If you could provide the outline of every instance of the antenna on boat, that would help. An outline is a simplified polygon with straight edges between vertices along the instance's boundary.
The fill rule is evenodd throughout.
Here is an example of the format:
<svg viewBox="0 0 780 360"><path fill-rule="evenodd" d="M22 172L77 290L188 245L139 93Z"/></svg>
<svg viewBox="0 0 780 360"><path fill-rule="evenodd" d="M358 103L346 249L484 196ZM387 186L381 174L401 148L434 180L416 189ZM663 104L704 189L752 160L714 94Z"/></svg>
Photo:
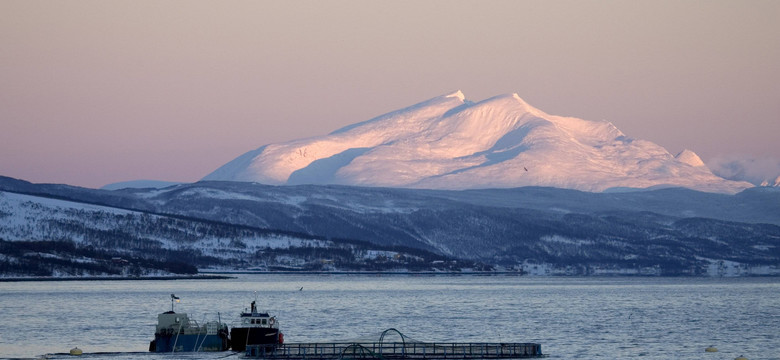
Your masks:
<svg viewBox="0 0 780 360"><path fill-rule="evenodd" d="M171 294L171 312L174 312L174 303L177 302L177 303L180 302L180 298L176 296L173 294Z"/></svg>

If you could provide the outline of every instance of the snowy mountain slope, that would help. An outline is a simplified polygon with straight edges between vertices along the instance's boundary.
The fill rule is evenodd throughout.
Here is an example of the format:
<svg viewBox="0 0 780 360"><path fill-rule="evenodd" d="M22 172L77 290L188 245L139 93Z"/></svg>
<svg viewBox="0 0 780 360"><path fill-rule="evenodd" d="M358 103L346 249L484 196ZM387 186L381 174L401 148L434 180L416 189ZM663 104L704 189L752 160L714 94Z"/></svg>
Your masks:
<svg viewBox="0 0 780 360"><path fill-rule="evenodd" d="M98 246L106 246L110 241L110 237L132 239L140 244L121 244L129 249L135 246L173 250L191 249L206 250L221 257L230 258L268 247L286 247L293 243L300 245L311 240L298 238L254 233L243 238L249 245L239 250L229 246L234 234L230 233L222 236L205 234L189 226L189 221L110 207L0 191L0 239L13 241L24 240L54 240L64 238L80 243ZM167 228L163 232L157 233L149 230L159 226ZM77 226L66 226L74 223Z"/></svg>
<svg viewBox="0 0 780 360"><path fill-rule="evenodd" d="M343 270L429 270L433 260L447 260L448 266L474 268L483 266L470 261L458 261L418 249L402 249L346 239L332 239L289 231L266 229L170 214L157 214L33 195L0 191L0 277L11 276L158 275L197 272L197 268L217 268L229 270L261 269L266 270L273 268L323 270L323 258ZM222 199L253 199L245 196L229 197L229 192L213 189L191 190L187 193L180 193L189 199L212 195Z"/></svg>
<svg viewBox="0 0 780 360"><path fill-rule="evenodd" d="M445 189L506 188L525 186L548 186L593 191L603 191L615 188L684 187L710 192L735 193L752 186L748 183L729 181L713 175L693 151L685 150L676 157L652 142L627 137L611 123L550 115L529 105L516 94L498 96L476 103L467 101L462 93L458 91L334 131L328 135L264 146L241 156L206 176L204 180L246 181L277 185L312 184L337 184L367 186Z"/></svg>
<svg viewBox="0 0 780 360"><path fill-rule="evenodd" d="M45 194L49 198L0 192L0 239L11 240L69 239L90 246L112 249L142 249L149 254L179 251L208 264L220 260L242 268L259 262L258 253L268 253L269 241L280 238L301 239L301 249L330 249L330 254L343 254L341 239L352 239L376 247L405 247L488 264L514 265L526 261L547 263L562 267L573 265L634 269L657 266L666 274L702 272L714 261L729 260L752 266L780 266L780 191L773 188L752 188L735 195L707 193L678 188L617 193L596 193L554 188L481 189L460 191L312 185L273 186L239 182L205 182L178 185L162 189L84 190L66 186L37 185L0 177L0 187L22 188L32 194ZM109 204L136 204L146 210L114 209ZM318 250L310 253L312 264L330 256ZM305 245L306 239L318 240L322 247ZM87 198L91 204L78 203L78 195ZM277 246L290 248L290 241L280 241ZM58 200L68 196L71 201Z"/></svg>
<svg viewBox="0 0 780 360"><path fill-rule="evenodd" d="M493 189L456 191L328 186L271 186L237 182L201 182L155 192L148 200L168 211L189 216L315 234L329 238L352 238L383 245L397 245L434 251L448 256L494 264L510 265L525 261L550 263L563 267L575 264L630 269L657 266L663 274L701 273L713 262L725 260L780 269L780 226L756 223L756 219L780 225L780 191L753 187L736 195L717 194L675 189L620 193L594 193L552 188ZM136 190L139 195L148 190Z"/></svg>

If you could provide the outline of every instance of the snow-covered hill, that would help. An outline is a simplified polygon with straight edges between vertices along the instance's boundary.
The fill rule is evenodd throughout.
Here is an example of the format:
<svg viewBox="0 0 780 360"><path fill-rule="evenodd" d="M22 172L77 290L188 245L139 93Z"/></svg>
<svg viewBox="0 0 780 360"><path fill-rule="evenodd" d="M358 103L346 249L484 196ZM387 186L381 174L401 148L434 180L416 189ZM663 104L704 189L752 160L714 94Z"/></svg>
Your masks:
<svg viewBox="0 0 780 360"><path fill-rule="evenodd" d="M118 256L131 260L184 261L194 266L239 269L279 266L320 268L333 265L339 269L427 269L432 266L431 253L451 259L512 267L522 263L543 263L584 274L596 268L642 272L647 268L662 274L703 274L716 261L731 261L777 273L780 227L756 221L778 223L778 189L754 187L736 195L705 193L682 189L666 189L640 192L596 193L550 188L495 189L456 191L329 186L270 186L239 182L206 182L178 185L163 189L87 190L0 180L0 187L26 188L27 194L0 191L0 269L30 259L29 251L20 249L44 241L72 243L76 254L98 249L106 260ZM373 260L365 258L378 251L388 254ZM151 211L114 207L126 204ZM46 256L71 256L47 252ZM459 262L457 267L474 268Z"/></svg>
<svg viewBox="0 0 780 360"><path fill-rule="evenodd" d="M63 193L55 190L56 194L36 195L0 191L0 278L22 276L145 276L195 273L200 268L231 270L268 270L423 271L466 268L481 269L484 265L469 261L461 261L418 249L398 249L361 241L337 240L287 231L266 229L187 217L116 208L111 206L82 202L77 199L64 200ZM188 197L223 195L230 196L229 192L195 190ZM433 267L436 260L448 265ZM91 190L96 194L107 191ZM149 188L140 191L155 191Z"/></svg>
<svg viewBox="0 0 780 360"><path fill-rule="evenodd" d="M208 227L219 228L219 224L204 224L197 221L104 206L23 194L0 191L0 239L12 241L32 240L37 241L66 239L80 245L119 249L140 249L157 252L191 250L234 261L260 249L307 245L318 244L315 240L277 234L237 229L224 225L219 230L203 231ZM240 247L230 243L239 238L243 242Z"/></svg>
<svg viewBox="0 0 780 360"><path fill-rule="evenodd" d="M756 186L734 195L699 192L680 188L629 192L597 193L563 189L534 187L459 191L310 185L272 186L241 182L204 182L177 185L161 189L94 190L60 185L34 184L0 176L0 271L25 259L33 246L39 249L50 245L33 244L46 241L72 243L73 253L87 253L96 248L110 261L115 256L163 261L175 260L202 267L215 266L238 269L273 265L375 269L429 269L436 259L433 255L472 262L472 265L454 264L455 268L474 268L473 262L513 267L523 263L543 263L563 269L579 267L574 273L586 274L597 268L643 273L646 268L661 274L703 274L714 263L727 260L758 269L750 273L778 273L780 252L780 189Z"/></svg>
<svg viewBox="0 0 780 360"><path fill-rule="evenodd" d="M675 157L662 147L651 142L627 137L611 123L550 115L529 105L516 94L498 96L476 103L466 100L462 92L458 91L340 129L328 135L263 146L240 156L206 176L204 180L246 181L277 185L321 184L444 189L508 188L526 186L548 186L598 192L617 188L684 187L708 192L735 193L753 186L746 182L730 181L714 175L694 152L686 150Z"/></svg>

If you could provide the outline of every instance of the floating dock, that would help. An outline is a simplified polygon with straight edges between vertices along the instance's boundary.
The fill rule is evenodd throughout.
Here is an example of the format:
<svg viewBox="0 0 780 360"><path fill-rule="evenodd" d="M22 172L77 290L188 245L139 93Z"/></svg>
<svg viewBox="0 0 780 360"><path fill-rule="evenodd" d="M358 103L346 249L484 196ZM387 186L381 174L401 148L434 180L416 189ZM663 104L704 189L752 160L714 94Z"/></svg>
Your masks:
<svg viewBox="0 0 780 360"><path fill-rule="evenodd" d="M459 359L463 360L490 359L512 359L543 358L541 345L536 343L451 343L397 342L383 343L335 342L333 343L294 343L272 346L256 345L247 347L245 356L249 358L288 360L339 360L343 359L432 360Z"/></svg>

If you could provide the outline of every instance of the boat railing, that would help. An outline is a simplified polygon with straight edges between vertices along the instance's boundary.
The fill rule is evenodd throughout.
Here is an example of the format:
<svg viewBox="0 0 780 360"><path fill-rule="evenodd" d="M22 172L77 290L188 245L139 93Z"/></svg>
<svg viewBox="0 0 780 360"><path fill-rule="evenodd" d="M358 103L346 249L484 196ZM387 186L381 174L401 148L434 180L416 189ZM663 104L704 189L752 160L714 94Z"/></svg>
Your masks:
<svg viewBox="0 0 780 360"><path fill-rule="evenodd" d="M186 328L187 330L192 332L193 333L200 333L201 331L201 327L197 320L193 319L189 319L189 321L187 325L186 323Z"/></svg>
<svg viewBox="0 0 780 360"><path fill-rule="evenodd" d="M216 322L211 321L213 322L208 322L205 324L206 332L207 335L217 335L219 328L220 323Z"/></svg>

